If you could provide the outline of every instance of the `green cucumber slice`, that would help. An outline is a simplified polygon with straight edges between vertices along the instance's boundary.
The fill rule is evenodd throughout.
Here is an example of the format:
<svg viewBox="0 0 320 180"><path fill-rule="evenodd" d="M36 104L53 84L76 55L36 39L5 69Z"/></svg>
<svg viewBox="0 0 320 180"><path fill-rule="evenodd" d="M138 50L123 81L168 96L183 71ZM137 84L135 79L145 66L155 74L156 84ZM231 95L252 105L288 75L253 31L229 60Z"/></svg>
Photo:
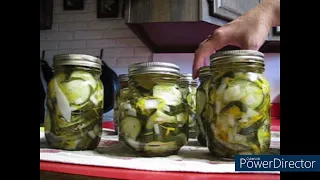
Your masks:
<svg viewBox="0 0 320 180"><path fill-rule="evenodd" d="M257 107L263 102L264 98L264 94L262 88L260 87L255 83L245 80L235 80L228 84L228 88L225 91L223 98L225 103L228 103L232 101L240 101L247 105L248 107L255 108Z"/></svg>
<svg viewBox="0 0 320 180"><path fill-rule="evenodd" d="M65 94L70 104L79 105L83 104L89 100L91 93L91 91L90 86L87 85L85 81L78 79L77 80L73 80L68 82L61 83L60 86L62 90Z"/></svg>
<svg viewBox="0 0 320 180"><path fill-rule="evenodd" d="M76 78L74 79L80 79L84 81L86 81L86 83L90 85L93 89L96 89L97 83L97 82L93 76L88 72L84 71L75 71L71 74L70 79Z"/></svg>
<svg viewBox="0 0 320 180"><path fill-rule="evenodd" d="M119 130L120 128L120 133L127 137L132 138L134 141L137 138L142 128L141 127L141 123L139 119L133 117L129 117L129 116L121 120Z"/></svg>
<svg viewBox="0 0 320 180"><path fill-rule="evenodd" d="M54 81L55 93L56 91L57 105L59 110L61 114L64 118L65 121L70 122L71 120L71 109L69 103L69 102L66 96L60 88L56 79Z"/></svg>
<svg viewBox="0 0 320 180"><path fill-rule="evenodd" d="M158 85L155 85L153 88L153 97L160 98L164 100L167 105L171 105L175 106L180 104L182 101L182 96L181 92L175 84L162 84Z"/></svg>
<svg viewBox="0 0 320 180"><path fill-rule="evenodd" d="M206 103L206 96L204 92L200 90L198 90L196 96L196 110L197 114L203 113L202 112L204 109L204 107Z"/></svg>

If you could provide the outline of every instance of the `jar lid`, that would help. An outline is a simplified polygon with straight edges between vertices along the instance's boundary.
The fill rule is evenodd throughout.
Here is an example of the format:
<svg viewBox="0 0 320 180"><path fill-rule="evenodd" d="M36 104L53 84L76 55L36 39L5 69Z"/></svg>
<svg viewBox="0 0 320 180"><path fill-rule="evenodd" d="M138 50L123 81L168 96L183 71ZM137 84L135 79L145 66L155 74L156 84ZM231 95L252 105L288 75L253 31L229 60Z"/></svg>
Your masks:
<svg viewBox="0 0 320 180"><path fill-rule="evenodd" d="M249 62L264 63L264 54L258 51L254 50L230 50L226 51L221 51L214 54L210 56L211 65L215 64L235 62Z"/></svg>
<svg viewBox="0 0 320 180"><path fill-rule="evenodd" d="M53 57L53 65L54 67L58 66L71 65L79 66L92 67L96 68L101 69L102 60L94 56L89 55L85 54L58 54Z"/></svg>
<svg viewBox="0 0 320 180"><path fill-rule="evenodd" d="M124 82L129 80L128 74L120 74L119 77L119 81Z"/></svg>
<svg viewBox="0 0 320 180"><path fill-rule="evenodd" d="M192 74L188 73L182 73L180 79L180 81L185 82L186 82L193 85L197 85L197 82L194 78L193 80Z"/></svg>
<svg viewBox="0 0 320 180"><path fill-rule="evenodd" d="M142 63L136 63L129 66L129 76L133 75L142 74L154 73L167 74L175 75L180 77L180 70L179 66L176 65L171 63L163 62L144 62Z"/></svg>
<svg viewBox="0 0 320 180"><path fill-rule="evenodd" d="M201 78L207 76L211 76L211 71L210 66L204 66L200 68L199 71L199 78Z"/></svg>

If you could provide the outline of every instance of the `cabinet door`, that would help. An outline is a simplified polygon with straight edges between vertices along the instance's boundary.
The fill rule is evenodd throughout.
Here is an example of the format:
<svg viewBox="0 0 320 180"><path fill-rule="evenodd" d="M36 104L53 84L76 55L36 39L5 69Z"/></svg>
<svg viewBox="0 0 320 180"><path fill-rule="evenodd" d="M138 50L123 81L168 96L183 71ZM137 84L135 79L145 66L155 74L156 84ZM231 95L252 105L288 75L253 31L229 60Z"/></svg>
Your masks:
<svg viewBox="0 0 320 180"><path fill-rule="evenodd" d="M272 28L272 29L269 36L269 41L280 41L280 26L279 26Z"/></svg>
<svg viewBox="0 0 320 180"><path fill-rule="evenodd" d="M258 5L262 0L208 0L209 2L210 15L213 16L221 18L228 21L233 20L238 17L242 15L248 11L249 10Z"/></svg>

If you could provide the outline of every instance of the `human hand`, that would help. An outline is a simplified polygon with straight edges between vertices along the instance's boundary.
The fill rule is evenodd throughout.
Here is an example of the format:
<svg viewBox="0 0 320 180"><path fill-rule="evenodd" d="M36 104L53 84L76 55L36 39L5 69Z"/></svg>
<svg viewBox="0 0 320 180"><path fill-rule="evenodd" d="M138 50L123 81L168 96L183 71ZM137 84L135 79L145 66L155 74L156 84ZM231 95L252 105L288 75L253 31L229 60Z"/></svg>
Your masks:
<svg viewBox="0 0 320 180"><path fill-rule="evenodd" d="M245 14L225 25L215 30L212 35L202 42L199 46L195 53L193 65L193 78L197 78L199 73L199 68L203 66L207 65L209 57L213 54L218 50L228 45L236 46L242 49L246 49L257 50L262 46L271 28L280 24L280 0L278 4L276 0L265 0L265 1L249 11Z"/></svg>

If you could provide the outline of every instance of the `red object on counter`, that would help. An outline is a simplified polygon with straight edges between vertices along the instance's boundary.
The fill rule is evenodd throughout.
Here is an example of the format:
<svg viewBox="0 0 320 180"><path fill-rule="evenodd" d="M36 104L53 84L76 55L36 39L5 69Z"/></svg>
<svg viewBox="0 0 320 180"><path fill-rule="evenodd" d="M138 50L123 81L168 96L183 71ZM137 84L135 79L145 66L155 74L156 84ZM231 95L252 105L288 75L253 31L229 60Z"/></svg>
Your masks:
<svg viewBox="0 0 320 180"><path fill-rule="evenodd" d="M49 162L45 161L40 161L40 170L47 171L80 175L87 176L107 178L124 179L132 179L147 180L160 179L191 180L195 179L204 180L213 180L211 179L220 180L234 180L232 179L241 180L245 180L249 179L256 180L280 180L280 174L264 174L250 173L246 174L232 173L202 173L180 172L149 171L126 169L122 168L102 167L96 166L80 165L64 163ZM271 111L272 120L271 131L280 131L280 104L273 104ZM103 124L104 128L114 129L114 126L112 122L107 122Z"/></svg>
<svg viewBox="0 0 320 180"><path fill-rule="evenodd" d="M107 178L125 179L148 180L158 179L161 180L169 179L182 180L195 180L193 179L202 180L235 180L233 179L240 180L280 180L280 174L256 174L252 173L248 174L222 173L204 173L172 172L144 171L140 170L124 169L120 168L100 167L91 166L83 165L78 165L61 163L57 163L40 161L40 170L55 172L72 174L88 176Z"/></svg>

